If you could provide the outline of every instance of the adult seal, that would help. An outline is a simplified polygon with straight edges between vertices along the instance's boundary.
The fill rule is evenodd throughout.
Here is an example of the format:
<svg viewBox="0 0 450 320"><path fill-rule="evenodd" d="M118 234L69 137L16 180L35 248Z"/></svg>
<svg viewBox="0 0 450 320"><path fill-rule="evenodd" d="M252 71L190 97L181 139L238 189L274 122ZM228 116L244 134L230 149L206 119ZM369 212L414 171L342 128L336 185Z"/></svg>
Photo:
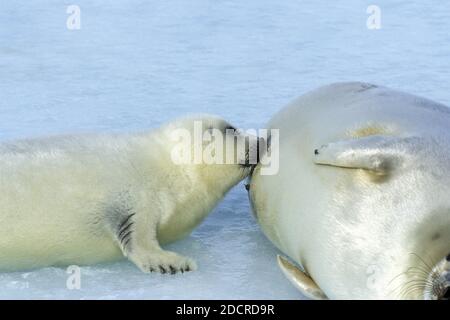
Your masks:
<svg viewBox="0 0 450 320"><path fill-rule="evenodd" d="M0 270L8 271L69 264L84 265L116 260L126 257L144 272L176 273L195 270L196 264L192 259L163 249L161 245L175 241L189 234L206 216L231 187L247 176L250 171L248 160L252 146L248 143L246 148L238 148L228 142L238 137L246 139L251 137L238 132L225 120L211 116L200 116L176 120L154 130L135 134L99 134L62 136L6 142L0 145ZM198 154L195 145L199 146L200 155L219 152L215 145L233 150L238 161L225 163L209 161L179 161L186 155Z"/></svg>
<svg viewBox="0 0 450 320"><path fill-rule="evenodd" d="M276 114L269 123L268 128L279 129L279 173L275 175L260 175L261 163L255 168L249 185L249 195L255 215L264 233L290 259L279 257L278 262L285 275L307 297L321 299L449 299L450 270L450 111L446 106L420 97L371 84L355 82L331 84L303 95Z"/></svg>

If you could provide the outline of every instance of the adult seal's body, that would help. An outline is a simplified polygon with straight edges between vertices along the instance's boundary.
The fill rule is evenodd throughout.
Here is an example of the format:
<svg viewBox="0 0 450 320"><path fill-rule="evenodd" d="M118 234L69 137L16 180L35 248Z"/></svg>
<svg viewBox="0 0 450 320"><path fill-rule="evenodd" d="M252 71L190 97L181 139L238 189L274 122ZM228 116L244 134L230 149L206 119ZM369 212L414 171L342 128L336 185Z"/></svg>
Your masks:
<svg viewBox="0 0 450 320"><path fill-rule="evenodd" d="M136 134L114 135L80 135L27 140L0 144L0 270L20 270L54 265L89 264L120 259L126 256L144 272L176 273L195 269L195 262L189 258L162 249L159 245L175 241L190 233L212 209L228 190L247 175L250 169L244 161L229 164L179 163L173 152L185 148L187 153L194 153L194 143L207 148L214 140L194 142L196 126L201 140L205 132L219 132L218 139L233 133L232 127L225 121L216 117L204 116L178 120L150 132ZM175 140L177 132L187 134L188 140ZM239 160L248 156L249 149L236 153Z"/></svg>
<svg viewBox="0 0 450 320"><path fill-rule="evenodd" d="M450 243L450 110L445 106L423 98L366 83L339 83L317 89L299 98L275 115L267 127L279 130L280 171L277 175L260 175L261 164L257 166L251 178L249 194L256 217L268 238L293 261L302 266L302 271L287 259L279 257L279 264L285 274L306 296L314 298L363 299L444 299L449 297Z"/></svg>

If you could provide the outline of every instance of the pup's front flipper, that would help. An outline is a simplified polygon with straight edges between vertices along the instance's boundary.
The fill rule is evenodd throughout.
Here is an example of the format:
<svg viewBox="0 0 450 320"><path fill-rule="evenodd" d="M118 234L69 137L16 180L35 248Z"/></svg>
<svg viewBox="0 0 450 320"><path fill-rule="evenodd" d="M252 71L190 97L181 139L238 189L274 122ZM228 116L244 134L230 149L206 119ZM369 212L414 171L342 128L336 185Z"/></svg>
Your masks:
<svg viewBox="0 0 450 320"><path fill-rule="evenodd" d="M191 258L185 257L173 252L164 250L158 247L146 248L136 246L132 251L128 253L128 258L142 271L146 273L152 272L167 273L171 274L182 273L195 270L197 268L195 263Z"/></svg>
<svg viewBox="0 0 450 320"><path fill-rule="evenodd" d="M278 254L277 258L279 266L282 271L287 278L296 288L300 290L303 295L311 299L320 300L328 299L321 289L317 285L313 280L296 266L284 258L279 255Z"/></svg>
<svg viewBox="0 0 450 320"><path fill-rule="evenodd" d="M123 219L116 231L116 237L124 255L138 267L142 271L146 273L155 272L172 274L194 271L197 267L195 262L191 259L170 251L163 250L160 246L157 239L156 225L147 220L144 215L135 214L131 213Z"/></svg>

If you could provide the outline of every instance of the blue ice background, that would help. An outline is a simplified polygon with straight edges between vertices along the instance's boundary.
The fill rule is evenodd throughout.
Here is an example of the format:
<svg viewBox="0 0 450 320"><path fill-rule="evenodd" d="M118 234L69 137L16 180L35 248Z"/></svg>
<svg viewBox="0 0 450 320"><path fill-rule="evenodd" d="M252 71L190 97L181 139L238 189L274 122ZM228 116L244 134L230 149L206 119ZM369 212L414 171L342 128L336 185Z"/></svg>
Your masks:
<svg viewBox="0 0 450 320"><path fill-rule="evenodd" d="M71 132L102 131L132 131L153 127L186 113L208 112L220 115L242 128L261 128L273 114L293 98L320 85L343 80L365 80L422 95L450 105L450 93L448 87L450 57L450 4L445 1L357 1L199 0L105 1L92 0L56 1L24 1L0 0L0 140ZM67 274L64 269L50 268L35 271L0 274L0 298L104 298L197 298L298 299L303 297L283 278L275 263L276 250L262 234L251 215L245 191L240 183L190 237L168 247L196 259L199 265L198 272L178 276L144 275L128 262L82 267L82 290L67 290L66 285ZM71 31L66 28L66 6L77 3L81 9L81 30ZM382 30L370 30L366 28L367 8L371 3L381 7Z"/></svg>

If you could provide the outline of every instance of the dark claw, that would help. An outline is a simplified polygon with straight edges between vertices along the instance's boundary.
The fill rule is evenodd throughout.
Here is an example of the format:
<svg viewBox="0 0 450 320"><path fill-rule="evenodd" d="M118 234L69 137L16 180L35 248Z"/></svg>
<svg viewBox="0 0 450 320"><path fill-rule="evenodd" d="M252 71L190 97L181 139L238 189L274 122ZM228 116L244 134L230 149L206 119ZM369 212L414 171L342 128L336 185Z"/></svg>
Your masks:
<svg viewBox="0 0 450 320"><path fill-rule="evenodd" d="M161 266L159 266L160 271L163 275L164 274L167 272L165 268Z"/></svg>
<svg viewBox="0 0 450 320"><path fill-rule="evenodd" d="M154 272L155 270L152 266L150 269L150 272Z"/></svg>
<svg viewBox="0 0 450 320"><path fill-rule="evenodd" d="M170 272L171 274L175 274L176 273L176 269L172 266L170 264L169 269L170 267Z"/></svg>
<svg viewBox="0 0 450 320"><path fill-rule="evenodd" d="M190 271L190 267L188 265L185 269L186 272L189 272Z"/></svg>
<svg viewBox="0 0 450 320"><path fill-rule="evenodd" d="M319 155L319 150L317 149L315 149L314 152L315 155Z"/></svg>

